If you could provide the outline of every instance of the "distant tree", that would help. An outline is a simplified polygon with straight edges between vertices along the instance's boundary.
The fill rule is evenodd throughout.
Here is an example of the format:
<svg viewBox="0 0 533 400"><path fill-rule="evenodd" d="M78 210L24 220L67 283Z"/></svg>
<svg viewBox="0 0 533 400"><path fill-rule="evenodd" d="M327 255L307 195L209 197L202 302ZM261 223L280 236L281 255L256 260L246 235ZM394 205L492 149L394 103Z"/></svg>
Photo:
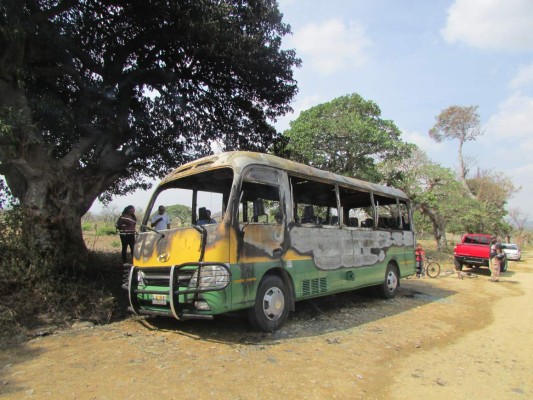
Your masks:
<svg viewBox="0 0 533 400"><path fill-rule="evenodd" d="M515 187L511 179L503 173L487 170L478 169L475 175L466 181L471 192L476 198L478 200L493 208L503 209L508 201L520 188Z"/></svg>
<svg viewBox="0 0 533 400"><path fill-rule="evenodd" d="M468 232L493 234L503 237L509 234L511 228L504 218L506 214L504 206L514 188L509 179L502 175L483 171L478 173L474 179L468 181L477 197L464 196L464 191L461 183L454 172L431 161L423 151L416 149L410 157L397 162L382 165L384 175L391 171L400 172L403 179L398 182L398 187L404 190L410 197L415 211L421 214L414 219L422 225L415 225L418 233L422 229L426 231L429 223L433 231L433 235L440 250L447 247L446 233L461 234Z"/></svg>
<svg viewBox="0 0 533 400"><path fill-rule="evenodd" d="M211 151L211 143L216 140L224 150L243 149L266 151L278 137L269 122L291 110L289 104L297 90L292 68L300 64L293 50L281 50L281 38L290 32L290 27L284 24L276 2L271 0L244 1L94 0L89 1L3 0L0 4L0 168L14 196L20 200L23 212L23 238L39 266L49 259L51 264L64 269L85 259L86 249L81 233L81 217L98 197L109 200L112 195L149 187L146 178L162 177L170 168Z"/></svg>
<svg viewBox="0 0 533 400"><path fill-rule="evenodd" d="M463 155L463 146L465 142L474 140L484 133L480 126L480 119L477 110L478 106L471 106L467 107L459 106L451 106L444 110L437 116L435 125L428 131L431 138L438 142L446 140L458 140L459 144L458 149L459 173L459 178L467 195L473 197L466 182L466 167Z"/></svg>
<svg viewBox="0 0 533 400"><path fill-rule="evenodd" d="M519 208L511 208L509 211L509 216L514 227L514 232L516 239L517 243L521 246L528 240L530 235L525 231L525 226L528 219L528 215L523 213Z"/></svg>
<svg viewBox="0 0 533 400"><path fill-rule="evenodd" d="M381 162L385 161L400 160L409 155L412 145L406 143L401 140L401 132L392 121L381 119L381 110L374 102L363 99L359 94L352 94L334 99L330 102L321 104L302 112L296 120L290 123L290 129L284 132L288 142L284 149L285 155L296 161L341 174L376 182L385 180L378 167Z"/></svg>
<svg viewBox="0 0 533 400"><path fill-rule="evenodd" d="M464 197L462 193L462 188L453 171L432 162L423 151L417 148L412 152L411 156L396 162L383 164L382 168L388 171L402 172L402 180L396 185L407 193L410 198L415 212L421 214L414 219L422 224L415 225L417 232L431 228L438 249L442 250L447 247L447 239L446 235L451 224L452 230L462 212L470 206L475 201Z"/></svg>

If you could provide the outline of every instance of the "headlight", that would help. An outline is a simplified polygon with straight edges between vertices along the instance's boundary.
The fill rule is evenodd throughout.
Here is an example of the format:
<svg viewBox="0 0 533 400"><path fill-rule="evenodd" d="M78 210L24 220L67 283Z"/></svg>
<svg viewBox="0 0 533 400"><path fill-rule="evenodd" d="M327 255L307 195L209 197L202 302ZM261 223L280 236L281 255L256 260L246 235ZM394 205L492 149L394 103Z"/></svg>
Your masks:
<svg viewBox="0 0 533 400"><path fill-rule="evenodd" d="M144 286L145 284L144 279L145 275L143 271L138 271L137 273L137 277L138 283L139 285Z"/></svg>
<svg viewBox="0 0 533 400"><path fill-rule="evenodd" d="M229 283L230 275L227 269L222 266L216 265L207 265L199 268L195 271L189 283L188 288L196 288L197 286L198 274L201 268L200 281L198 287L202 289L217 288L223 288Z"/></svg>

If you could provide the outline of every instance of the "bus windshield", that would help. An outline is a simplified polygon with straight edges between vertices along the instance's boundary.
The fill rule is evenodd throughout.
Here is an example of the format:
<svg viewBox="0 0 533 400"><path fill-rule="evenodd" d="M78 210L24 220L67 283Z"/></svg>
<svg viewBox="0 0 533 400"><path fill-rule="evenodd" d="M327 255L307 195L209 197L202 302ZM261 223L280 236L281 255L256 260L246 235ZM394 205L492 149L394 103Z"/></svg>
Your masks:
<svg viewBox="0 0 533 400"><path fill-rule="evenodd" d="M160 186L152 198L145 217L144 225L157 214L157 208L161 205L165 206L171 222L171 228L186 227L194 225L206 218L205 212L209 210L211 219L216 222L220 222L224 217L233 179L233 173L230 168L212 170L188 176L179 180L175 180Z"/></svg>

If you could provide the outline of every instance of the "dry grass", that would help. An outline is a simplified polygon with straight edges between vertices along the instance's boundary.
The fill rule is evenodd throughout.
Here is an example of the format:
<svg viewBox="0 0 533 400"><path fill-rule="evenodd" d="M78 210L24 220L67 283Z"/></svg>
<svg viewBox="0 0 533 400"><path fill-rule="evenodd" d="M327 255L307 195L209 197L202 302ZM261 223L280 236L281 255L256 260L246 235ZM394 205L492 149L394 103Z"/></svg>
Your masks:
<svg viewBox="0 0 533 400"><path fill-rule="evenodd" d="M126 315L126 299L121 288L124 273L120 255L120 241L118 236L103 235L99 236L89 231L85 237L90 252L87 270L82 273L66 273L60 276L16 277L9 279L0 279L0 347L10 345L66 327L77 321L90 321L96 324L103 324L122 318Z"/></svg>

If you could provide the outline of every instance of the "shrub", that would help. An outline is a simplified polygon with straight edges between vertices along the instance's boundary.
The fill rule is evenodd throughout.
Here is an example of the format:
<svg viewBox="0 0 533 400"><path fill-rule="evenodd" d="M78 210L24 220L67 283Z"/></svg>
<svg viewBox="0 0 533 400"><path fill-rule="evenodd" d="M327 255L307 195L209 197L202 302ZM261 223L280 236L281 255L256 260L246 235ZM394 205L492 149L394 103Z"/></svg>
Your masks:
<svg viewBox="0 0 533 400"><path fill-rule="evenodd" d="M46 267L54 261L42 259L40 264L36 266L32 259L31 250L23 249L21 237L21 213L15 206L12 210L0 211L0 347L18 343L36 334L54 330L61 327L65 327L77 320L86 320L96 323L107 323L112 320L124 317L126 306L121 287L122 282L122 266L115 254L90 252L89 259L90 269L85 272L63 271Z"/></svg>
<svg viewBox="0 0 533 400"><path fill-rule="evenodd" d="M96 235L98 236L111 235L115 235L116 233L116 229L114 226L106 224L107 225L98 226L96 230Z"/></svg>

